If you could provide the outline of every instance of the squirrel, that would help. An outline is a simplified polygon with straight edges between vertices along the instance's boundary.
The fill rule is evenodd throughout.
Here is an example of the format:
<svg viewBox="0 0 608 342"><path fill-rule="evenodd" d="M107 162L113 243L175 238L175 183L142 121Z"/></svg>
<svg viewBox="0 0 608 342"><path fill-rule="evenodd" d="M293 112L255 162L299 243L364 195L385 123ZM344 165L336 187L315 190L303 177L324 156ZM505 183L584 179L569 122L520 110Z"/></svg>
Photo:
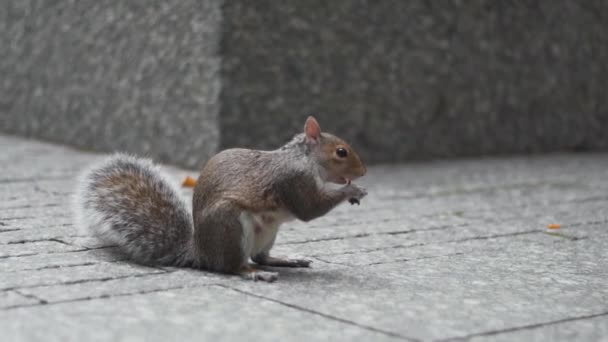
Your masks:
<svg viewBox="0 0 608 342"><path fill-rule="evenodd" d="M322 132L316 119L311 116L305 122L304 131L280 148L272 151L265 151L237 148L224 150L210 158L202 170L193 191L192 214L180 195L177 186L150 160L118 153L83 173L76 191L74 212L76 224L101 240L117 246L119 251L132 261L146 265L192 267L215 272L240 275L247 279L271 282L278 278L278 273L254 268L249 263L250 259L258 265L280 267L309 267L311 260L272 257L269 253L281 224L294 219L309 221L324 215L336 206L346 200L356 203L367 194L367 190L350 182L366 174L366 168L357 154L345 141L329 133ZM343 185L330 187L330 183Z"/></svg>

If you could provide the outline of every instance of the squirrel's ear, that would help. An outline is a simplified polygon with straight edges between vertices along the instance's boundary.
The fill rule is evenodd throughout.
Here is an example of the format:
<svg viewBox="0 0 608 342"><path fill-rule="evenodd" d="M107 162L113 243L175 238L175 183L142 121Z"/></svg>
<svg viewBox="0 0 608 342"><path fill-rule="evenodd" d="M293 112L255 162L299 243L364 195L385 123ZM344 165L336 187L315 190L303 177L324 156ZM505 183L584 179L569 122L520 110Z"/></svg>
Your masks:
<svg viewBox="0 0 608 342"><path fill-rule="evenodd" d="M305 122L304 131L306 138L310 140L315 142L319 140L321 134L321 130L319 125L315 118L311 116L309 116Z"/></svg>

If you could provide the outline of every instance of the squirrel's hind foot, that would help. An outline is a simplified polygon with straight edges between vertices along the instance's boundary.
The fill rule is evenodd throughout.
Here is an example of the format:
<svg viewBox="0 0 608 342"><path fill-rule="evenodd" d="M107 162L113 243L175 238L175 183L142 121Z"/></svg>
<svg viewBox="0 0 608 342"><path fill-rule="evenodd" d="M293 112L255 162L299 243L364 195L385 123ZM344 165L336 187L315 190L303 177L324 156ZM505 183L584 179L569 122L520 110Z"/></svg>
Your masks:
<svg viewBox="0 0 608 342"><path fill-rule="evenodd" d="M249 266L241 268L240 275L245 279L256 281L262 281L271 283L278 279L278 273L276 272L263 271L255 269Z"/></svg>

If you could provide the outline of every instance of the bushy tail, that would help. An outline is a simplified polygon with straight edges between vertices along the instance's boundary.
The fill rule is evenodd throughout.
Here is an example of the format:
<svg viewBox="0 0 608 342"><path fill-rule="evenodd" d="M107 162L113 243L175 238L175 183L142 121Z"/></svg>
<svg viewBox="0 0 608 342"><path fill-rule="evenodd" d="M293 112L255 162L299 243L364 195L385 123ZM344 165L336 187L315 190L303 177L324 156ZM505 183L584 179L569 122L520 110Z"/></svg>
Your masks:
<svg viewBox="0 0 608 342"><path fill-rule="evenodd" d="M110 244L117 245L121 251L134 261L145 264L172 265L179 266L189 263L192 258L192 216L173 182L169 181L151 161L122 154L116 154L83 174L75 196L75 213L76 223L80 228Z"/></svg>

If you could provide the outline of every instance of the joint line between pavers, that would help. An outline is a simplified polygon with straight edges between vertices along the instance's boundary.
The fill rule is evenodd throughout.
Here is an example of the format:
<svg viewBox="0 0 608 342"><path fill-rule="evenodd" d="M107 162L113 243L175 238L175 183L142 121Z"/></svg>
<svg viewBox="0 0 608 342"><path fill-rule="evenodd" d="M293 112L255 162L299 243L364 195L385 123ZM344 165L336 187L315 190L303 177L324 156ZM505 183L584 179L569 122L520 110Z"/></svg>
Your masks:
<svg viewBox="0 0 608 342"><path fill-rule="evenodd" d="M586 197L567 200L551 200L544 203L543 206L551 206L563 204L579 203L608 201L608 196L592 196L590 197ZM475 211L481 213L488 212L494 212L501 209L510 209L527 207L529 204L509 204L511 205L498 206L491 209L484 209ZM432 213L419 216L421 217L431 217L447 213L454 212L454 210L449 210L451 211ZM362 209L358 214L364 215L378 209L376 208L372 209Z"/></svg>
<svg viewBox="0 0 608 342"><path fill-rule="evenodd" d="M573 186L579 189L587 189L586 185L580 181L561 181L557 180L554 182L549 181L544 181L525 183L519 183L503 184L496 186L483 186L473 187L468 189L464 188L457 188L427 193L422 192L405 195L397 195L381 196L378 198L382 200L405 199L434 198L457 195L466 195L499 191L503 190L526 189L547 186L555 187L564 186Z"/></svg>
<svg viewBox="0 0 608 342"><path fill-rule="evenodd" d="M468 223L466 224L445 225L439 226L435 226L427 228L421 229L413 229L397 231L393 231L373 233L362 233L351 235L332 237L314 239L279 243L276 245L293 245L311 243L327 241L333 241L350 239L363 238L372 236L395 235L411 234L411 233L431 231L462 227L471 225Z"/></svg>
<svg viewBox="0 0 608 342"><path fill-rule="evenodd" d="M18 290L13 290L13 292L14 292L21 296L29 299L33 299L39 302L35 304L46 304L49 302L37 296L32 294L27 294L22 292Z"/></svg>
<svg viewBox="0 0 608 342"><path fill-rule="evenodd" d="M71 235L59 235L54 237L35 239L26 239L11 241L0 243L0 245L8 245L21 244L41 242L56 242L73 246L77 246L77 245L71 244L60 239L65 237L74 238L85 238L90 236L84 235L75 235L69 234ZM2 232L1 230L0 233Z"/></svg>
<svg viewBox="0 0 608 342"><path fill-rule="evenodd" d="M0 256L0 259L16 258L21 257L25 257L39 255L42 253L23 253L25 254L15 255L8 255Z"/></svg>
<svg viewBox="0 0 608 342"><path fill-rule="evenodd" d="M466 254L463 252L455 252L457 253L452 253L440 255L432 256L428 256L416 258L398 258L390 261L386 261L376 262L365 264L359 265L355 265L347 263L343 263L326 260L317 256L312 256L311 258L318 260L325 263L341 266L350 267L361 267L381 265L396 263L402 263L423 260L440 258L447 257L460 256Z"/></svg>
<svg viewBox="0 0 608 342"><path fill-rule="evenodd" d="M35 253L28 253L16 255L8 255L0 256L0 259L15 258L27 257L31 256L42 255L51 254L64 253L68 253L81 252L91 250L91 249L85 247L81 247L81 248L75 250L69 251L54 251Z"/></svg>
<svg viewBox="0 0 608 342"><path fill-rule="evenodd" d="M388 264L397 263L402 263L422 260L433 259L448 257L458 256L465 255L465 253L463 252L455 252L457 253L442 254L444 255L428 256L408 259L408 258L395 259L390 261L377 262L366 264L360 266L371 266Z"/></svg>
<svg viewBox="0 0 608 342"><path fill-rule="evenodd" d="M34 268L28 268L18 269L7 271L1 273L10 273L26 271L36 271L48 269L69 268L74 267L85 266L89 266L102 264L109 263L115 263L120 262L125 260L114 260L110 261L88 262L75 263L71 264L62 264L50 265Z"/></svg>
<svg viewBox="0 0 608 342"><path fill-rule="evenodd" d="M269 301L300 311L305 312L323 317L332 320L357 327L363 329L383 334L389 336L415 342L421 341L420 340L392 332L383 330L370 326L365 325L349 320L334 316L310 309L300 306L284 302L279 300L264 296L255 294L250 292L231 287L223 284L214 284L214 286L225 288L236 292L261 299Z"/></svg>
<svg viewBox="0 0 608 342"><path fill-rule="evenodd" d="M286 242L276 244L281 246L288 245L293 245L311 243L329 241L336 241L350 239L363 238L373 236L410 234L413 233L440 230L445 230L453 228L459 228L473 225L470 223L464 223L462 224L448 225L438 226L421 229L414 229L398 231L394 231L374 233L363 233L352 235L322 238L306 240ZM464 239L464 241L479 239L490 239L496 237L501 237L505 236L529 234L538 231L523 231L521 232L517 232L506 235L499 234L495 235ZM577 222L565 225L564 227L574 227L584 225L591 225L607 223L608 220L593 220L595 221L581 222ZM511 218L513 219L501 220L501 222L507 222L513 220L517 220L520 218ZM388 247L386 248L379 248L370 251L387 249L392 247ZM445 242L459 242L459 239ZM483 222L495 222L495 220L487 220ZM334 255L332 254L318 254L321 255ZM399 248L401 246L394 246L395 248ZM579 241L580 238L574 239Z"/></svg>
<svg viewBox="0 0 608 342"><path fill-rule="evenodd" d="M58 304L79 302L92 300L99 299L108 299L122 297L126 297L138 295L143 295L151 293L156 293L191 288L208 287L213 286L218 284L209 283L211 284L204 284L188 286L177 286L158 289L147 290L116 294L112 295L107 295L103 294L98 296L90 296L78 298L68 299L56 301L45 301L41 303L26 304L10 306L3 308L5 310L17 309L22 308L32 307L44 305L54 305ZM146 274L146 276L152 275L154 274Z"/></svg>
<svg viewBox="0 0 608 342"><path fill-rule="evenodd" d="M45 252L33 253L29 253L18 255L10 255L0 256L0 259L15 258L27 257L32 256L51 254L68 253L74 253L88 251L104 249L110 248L114 248L117 246L111 246L89 247L84 247L82 246L70 245L75 247L79 247L79 249L67 251L55 251Z"/></svg>
<svg viewBox="0 0 608 342"><path fill-rule="evenodd" d="M349 264L336 262L332 261L326 260L317 256L313 256L309 257L325 263L342 266L350 267L354 267L354 266Z"/></svg>
<svg viewBox="0 0 608 342"><path fill-rule="evenodd" d="M541 231L537 230L526 230L528 231L524 231L502 234L496 234L483 236L479 236L468 238L447 241L447 243L455 243L471 241L478 240L485 240L498 238L509 237L524 235L537 234L541 233Z"/></svg>
<svg viewBox="0 0 608 342"><path fill-rule="evenodd" d="M70 246L81 247L87 248L89 247L79 246L78 246L74 244L67 242L61 239L61 238L56 237L54 238L50 238L47 240L52 241L59 243Z"/></svg>
<svg viewBox="0 0 608 342"><path fill-rule="evenodd" d="M437 342L458 341L467 340L474 337L489 336L518 331L525 330L529 330L569 322L582 320L595 318L604 316L608 316L608 310L607 312L575 317L567 318L558 320L539 323L509 328L476 333L468 335L435 340Z"/></svg>
<svg viewBox="0 0 608 342"><path fill-rule="evenodd" d="M310 257L312 257L342 255L354 254L367 253L385 250L389 249L412 248L430 245L438 245L452 243L457 243L475 240L481 240L497 238L509 237L521 235L536 234L542 233L540 232L542 231L534 230L532 231L525 231L513 233L503 234L497 234L489 236L485 236L473 237L464 239L452 240L436 243L420 243L405 245L398 245L386 247L381 247L370 249L363 249L355 251L349 251L337 253L329 253L315 254Z"/></svg>
<svg viewBox="0 0 608 342"><path fill-rule="evenodd" d="M62 205L58 203L46 203L48 204L34 205L36 206L30 205L11 206L5 207L0 207L0 210L9 210L28 209L32 209L47 208L58 207Z"/></svg>
<svg viewBox="0 0 608 342"><path fill-rule="evenodd" d="M63 176L64 175L60 176L47 177L27 178L16 178L0 179L0 186L4 184L25 183L33 183L39 181L60 181L69 180L74 178L74 175L67 175Z"/></svg>
<svg viewBox="0 0 608 342"><path fill-rule="evenodd" d="M99 281L97 282L102 282L120 279L129 278L135 278L147 275L156 274L171 273L167 271L159 270L162 272L151 272L139 274L110 277L105 277L82 279L62 282L56 283L44 283L32 285L22 286L16 286L4 288L0 289L0 291L8 291L21 289L34 288L48 286L54 286L69 285L85 283ZM160 269L154 268L152 268L158 270Z"/></svg>
<svg viewBox="0 0 608 342"><path fill-rule="evenodd" d="M0 217L0 221L11 221L25 219L33 219L36 217L32 216L16 216L12 217Z"/></svg>
<svg viewBox="0 0 608 342"><path fill-rule="evenodd" d="M9 228L7 229L0 229L0 234L2 233L9 232L18 231L23 229L17 228Z"/></svg>
<svg viewBox="0 0 608 342"><path fill-rule="evenodd" d="M311 243L329 241L333 241L349 239L358 238L368 237L372 235L373 234L367 233L363 233L359 234L344 236L334 237L320 238L307 240L295 241L288 242L276 244L279 245L293 245Z"/></svg>

